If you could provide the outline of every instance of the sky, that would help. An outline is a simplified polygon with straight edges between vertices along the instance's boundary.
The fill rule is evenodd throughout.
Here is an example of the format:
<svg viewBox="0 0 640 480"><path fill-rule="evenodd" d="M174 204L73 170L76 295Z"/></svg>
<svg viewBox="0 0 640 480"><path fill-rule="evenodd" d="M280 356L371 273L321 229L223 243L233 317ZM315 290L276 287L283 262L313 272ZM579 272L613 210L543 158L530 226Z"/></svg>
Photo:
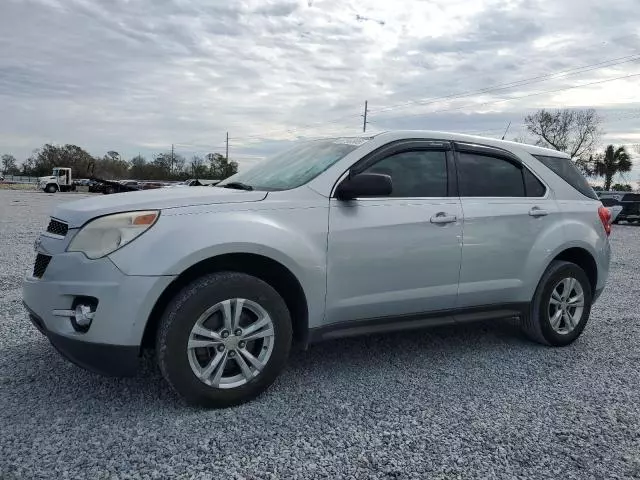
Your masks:
<svg viewBox="0 0 640 480"><path fill-rule="evenodd" d="M45 143L75 143L97 156L114 149L127 159L140 153L146 156L172 148L186 157L224 151L227 131L229 135L229 155L244 169L299 138L356 134L362 131L364 102L368 100L368 131L395 129L433 129L501 137L509 124L508 140L524 135L523 117L539 108L596 108L603 120L603 143L627 144L639 163L627 180L640 180L640 156L632 147L640 142L640 9L639 0L395 0L0 0L0 153L13 153L20 161Z"/></svg>

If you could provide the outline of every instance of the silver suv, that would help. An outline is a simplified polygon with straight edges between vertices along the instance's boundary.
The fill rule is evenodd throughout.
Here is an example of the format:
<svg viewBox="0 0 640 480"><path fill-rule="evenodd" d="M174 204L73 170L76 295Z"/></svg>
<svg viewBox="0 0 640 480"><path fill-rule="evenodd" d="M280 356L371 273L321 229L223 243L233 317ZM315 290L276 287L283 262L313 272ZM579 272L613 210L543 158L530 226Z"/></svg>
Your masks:
<svg viewBox="0 0 640 480"><path fill-rule="evenodd" d="M23 298L33 323L67 359L90 370L111 375L133 375L142 349L154 346L161 371L170 385L189 402L213 408L240 404L261 394L284 368L292 342L302 346L332 338L479 320L518 318L529 338L546 345L561 346L572 343L585 328L592 304L605 288L610 260L610 214L567 156L552 150L512 142L440 132L404 131L357 137L323 139L304 142L212 187L148 190L68 202L56 208L47 229L36 242L37 257L32 271L24 281Z"/></svg>

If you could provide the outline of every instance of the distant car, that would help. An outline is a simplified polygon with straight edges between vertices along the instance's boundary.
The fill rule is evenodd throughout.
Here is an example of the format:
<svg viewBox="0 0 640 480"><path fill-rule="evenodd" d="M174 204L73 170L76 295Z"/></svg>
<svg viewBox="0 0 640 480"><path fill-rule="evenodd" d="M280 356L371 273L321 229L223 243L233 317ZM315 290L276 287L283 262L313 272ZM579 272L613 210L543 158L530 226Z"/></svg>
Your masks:
<svg viewBox="0 0 640 480"><path fill-rule="evenodd" d="M162 188L166 185L160 182L141 182L140 187L144 190Z"/></svg>
<svg viewBox="0 0 640 480"><path fill-rule="evenodd" d="M601 198L602 204L610 211L611 215L611 219L612 223L618 223L616 220L618 216L623 209L623 208L618 202L618 201L612 198Z"/></svg>
<svg viewBox="0 0 640 480"><path fill-rule="evenodd" d="M140 186L140 182L133 180L121 180L118 182L124 185L136 187Z"/></svg>
<svg viewBox="0 0 640 480"><path fill-rule="evenodd" d="M605 207L607 207L612 212L617 211L616 217L612 220L615 224L624 221L631 223L640 223L640 193L613 191L606 191L604 192L598 192L598 196Z"/></svg>
<svg viewBox="0 0 640 480"><path fill-rule="evenodd" d="M172 188L178 187L199 186L214 186L222 180L214 179L213 180L207 179L189 179L182 182L175 184L171 185Z"/></svg>

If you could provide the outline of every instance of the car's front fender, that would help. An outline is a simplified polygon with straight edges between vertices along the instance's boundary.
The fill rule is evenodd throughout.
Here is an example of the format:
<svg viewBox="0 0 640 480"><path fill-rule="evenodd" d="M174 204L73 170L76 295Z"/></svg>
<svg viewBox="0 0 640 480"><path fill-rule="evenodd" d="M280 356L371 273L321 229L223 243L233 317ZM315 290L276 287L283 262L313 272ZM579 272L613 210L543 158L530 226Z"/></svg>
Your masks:
<svg viewBox="0 0 640 480"><path fill-rule="evenodd" d="M300 283L307 298L310 326L323 321L326 286L327 208L308 208L270 209L202 213L181 215L161 215L157 225L130 244L110 255L111 260L126 274L152 276L178 275L201 261L225 254L242 253L262 255L280 263L292 272Z"/></svg>

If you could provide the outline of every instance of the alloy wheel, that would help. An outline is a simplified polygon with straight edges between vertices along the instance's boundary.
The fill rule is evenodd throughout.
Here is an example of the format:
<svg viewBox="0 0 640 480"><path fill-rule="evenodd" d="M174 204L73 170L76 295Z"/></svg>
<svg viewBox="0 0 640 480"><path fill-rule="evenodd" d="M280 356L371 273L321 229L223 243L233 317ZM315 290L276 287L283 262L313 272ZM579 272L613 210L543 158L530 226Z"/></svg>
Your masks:
<svg viewBox="0 0 640 480"><path fill-rule="evenodd" d="M207 309L196 321L190 333L187 346L187 354L192 371L203 383L216 388L227 389L239 387L258 376L265 367L273 351L275 335L273 322L266 310L257 303L246 299L234 298L222 301Z"/></svg>

